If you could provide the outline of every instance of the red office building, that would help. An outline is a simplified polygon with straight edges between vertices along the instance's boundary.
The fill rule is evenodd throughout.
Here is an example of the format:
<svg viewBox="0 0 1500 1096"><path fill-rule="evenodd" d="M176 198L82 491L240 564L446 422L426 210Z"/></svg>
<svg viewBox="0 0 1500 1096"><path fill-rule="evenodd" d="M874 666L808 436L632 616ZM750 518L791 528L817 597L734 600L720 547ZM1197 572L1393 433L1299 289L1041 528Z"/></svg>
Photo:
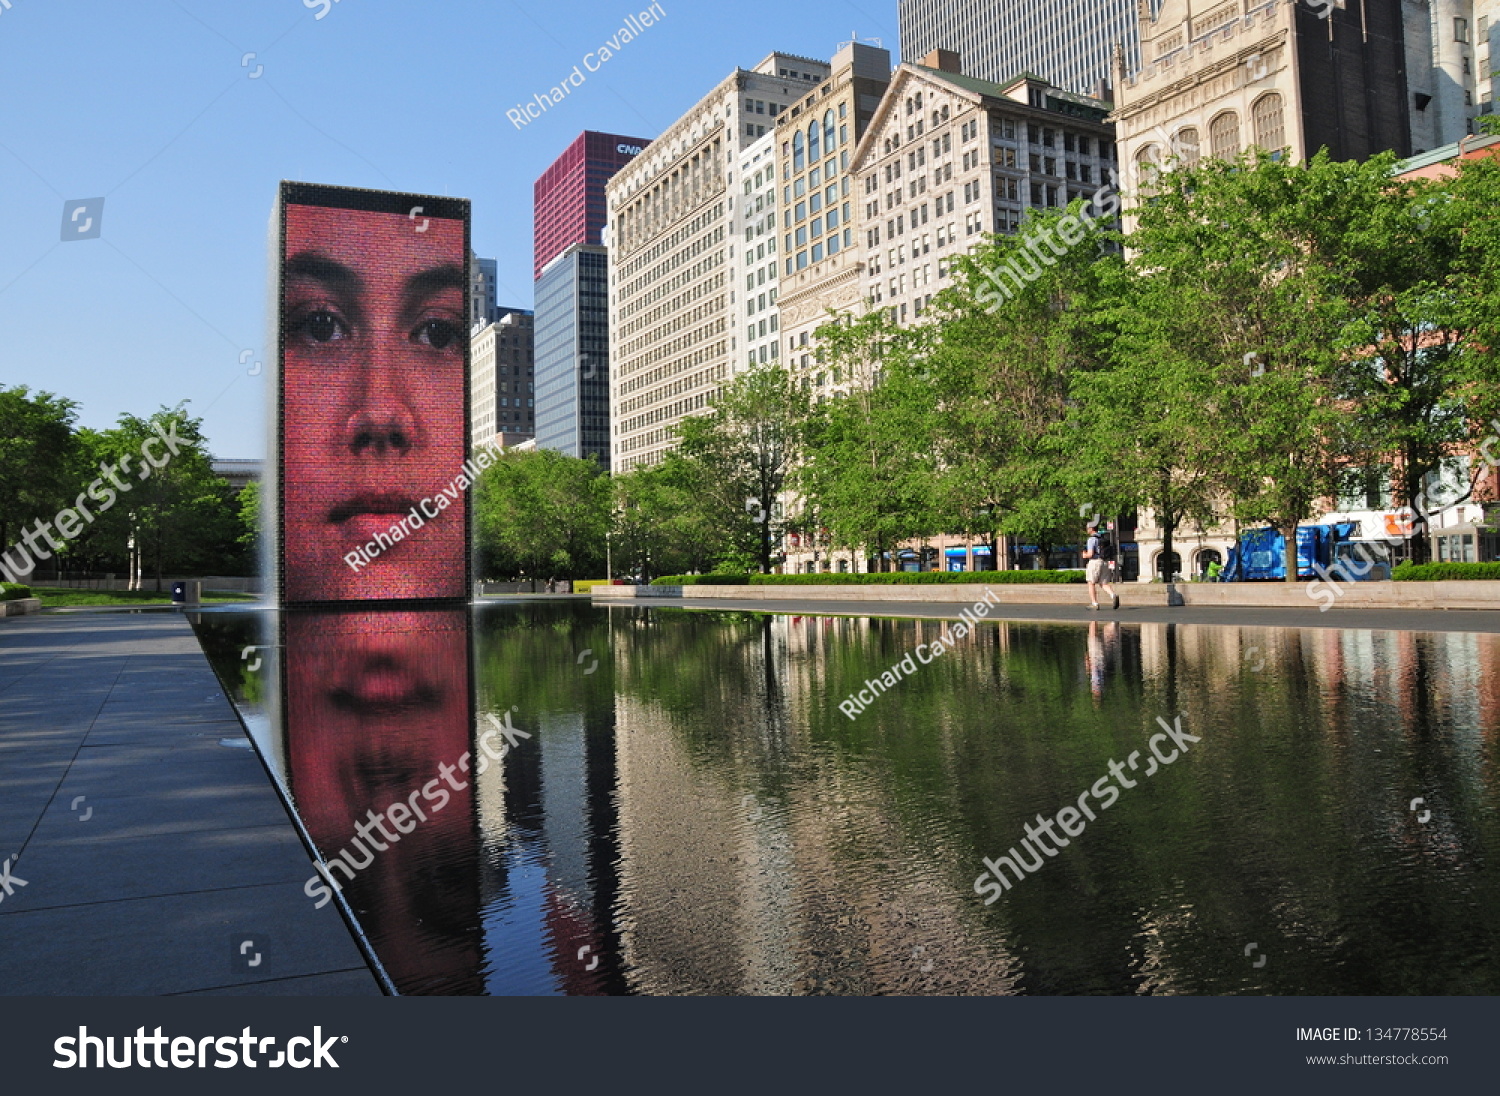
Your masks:
<svg viewBox="0 0 1500 1096"><path fill-rule="evenodd" d="M606 220L605 183L646 147L649 139L584 131L534 183L534 278L539 277L544 266L574 244L599 245Z"/></svg>

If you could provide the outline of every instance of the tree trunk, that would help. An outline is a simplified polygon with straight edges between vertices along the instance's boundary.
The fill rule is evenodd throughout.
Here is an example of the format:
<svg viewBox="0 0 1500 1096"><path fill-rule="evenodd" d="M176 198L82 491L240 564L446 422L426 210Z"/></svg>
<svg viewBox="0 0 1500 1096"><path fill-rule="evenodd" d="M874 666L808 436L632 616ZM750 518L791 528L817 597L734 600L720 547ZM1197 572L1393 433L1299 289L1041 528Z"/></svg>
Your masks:
<svg viewBox="0 0 1500 1096"><path fill-rule="evenodd" d="M1171 517L1162 516L1161 523L1163 546L1159 569L1161 578L1164 583L1171 583L1173 574L1172 561L1175 529L1177 521Z"/></svg>
<svg viewBox="0 0 1500 1096"><path fill-rule="evenodd" d="M1297 524L1294 520L1290 525L1282 524L1277 527L1284 537L1284 563L1286 574L1285 581L1293 583L1298 582Z"/></svg>

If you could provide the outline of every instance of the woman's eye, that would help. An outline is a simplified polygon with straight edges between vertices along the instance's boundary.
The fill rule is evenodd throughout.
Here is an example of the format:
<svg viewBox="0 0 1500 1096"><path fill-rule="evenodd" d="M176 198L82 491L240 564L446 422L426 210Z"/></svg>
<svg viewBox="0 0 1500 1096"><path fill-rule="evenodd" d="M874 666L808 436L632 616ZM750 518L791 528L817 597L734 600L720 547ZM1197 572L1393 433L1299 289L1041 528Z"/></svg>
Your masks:
<svg viewBox="0 0 1500 1096"><path fill-rule="evenodd" d="M349 332L343 321L337 315L325 310L318 310L305 315L299 325L302 333L316 342L327 342L348 337Z"/></svg>
<svg viewBox="0 0 1500 1096"><path fill-rule="evenodd" d="M460 333L456 326L444 320L433 319L422 322L415 330L412 335L413 340L436 349L445 349L453 343Z"/></svg>

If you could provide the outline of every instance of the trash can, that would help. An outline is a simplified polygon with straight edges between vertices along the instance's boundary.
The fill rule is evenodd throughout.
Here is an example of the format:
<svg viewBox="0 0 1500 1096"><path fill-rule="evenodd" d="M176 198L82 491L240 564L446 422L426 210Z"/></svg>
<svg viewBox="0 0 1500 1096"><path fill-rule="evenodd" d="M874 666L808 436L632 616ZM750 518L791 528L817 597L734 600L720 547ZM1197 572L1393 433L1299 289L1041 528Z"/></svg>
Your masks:
<svg viewBox="0 0 1500 1096"><path fill-rule="evenodd" d="M177 604L197 604L201 602L201 590L202 584L200 580L179 580L172 583L172 603Z"/></svg>

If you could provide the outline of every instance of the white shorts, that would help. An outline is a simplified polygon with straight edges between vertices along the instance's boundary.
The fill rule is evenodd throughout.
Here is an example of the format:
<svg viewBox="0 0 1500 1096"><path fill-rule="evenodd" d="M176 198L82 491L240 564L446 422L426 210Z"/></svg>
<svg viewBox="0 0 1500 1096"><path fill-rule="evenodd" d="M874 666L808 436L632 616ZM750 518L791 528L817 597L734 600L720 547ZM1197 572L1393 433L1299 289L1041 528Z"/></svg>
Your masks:
<svg viewBox="0 0 1500 1096"><path fill-rule="evenodd" d="M1086 582L1093 584L1099 584L1108 582L1108 562L1098 558L1091 558L1086 563Z"/></svg>

